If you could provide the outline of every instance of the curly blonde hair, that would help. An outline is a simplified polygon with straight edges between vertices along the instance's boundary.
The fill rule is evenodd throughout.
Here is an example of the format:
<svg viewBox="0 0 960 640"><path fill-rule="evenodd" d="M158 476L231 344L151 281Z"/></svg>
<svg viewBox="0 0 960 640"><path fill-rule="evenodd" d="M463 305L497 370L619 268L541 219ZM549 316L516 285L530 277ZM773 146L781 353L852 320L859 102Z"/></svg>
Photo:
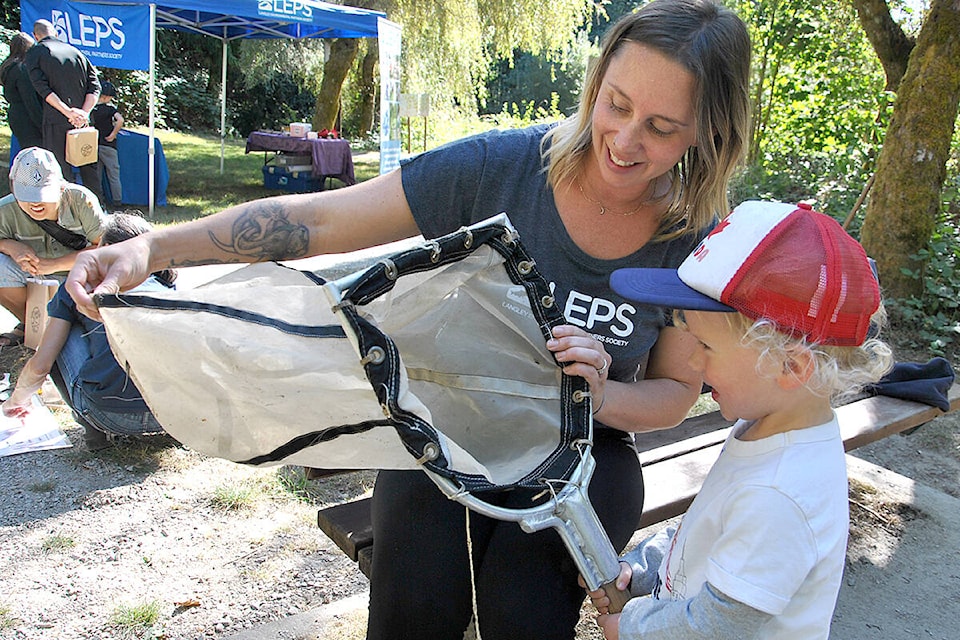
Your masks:
<svg viewBox="0 0 960 640"><path fill-rule="evenodd" d="M893 357L891 348L879 338L870 337L860 346L835 346L812 343L803 338L783 333L774 322L766 319L754 320L739 313L727 313L728 321L731 327L742 334L741 344L758 352L757 373L763 376L774 376L784 371L784 364L793 360L798 352L807 352L812 356L813 370L805 385L815 395L829 398L837 404L854 395L866 385L876 382L893 367ZM871 318L871 324L876 333L886 323L885 308L881 305Z"/></svg>

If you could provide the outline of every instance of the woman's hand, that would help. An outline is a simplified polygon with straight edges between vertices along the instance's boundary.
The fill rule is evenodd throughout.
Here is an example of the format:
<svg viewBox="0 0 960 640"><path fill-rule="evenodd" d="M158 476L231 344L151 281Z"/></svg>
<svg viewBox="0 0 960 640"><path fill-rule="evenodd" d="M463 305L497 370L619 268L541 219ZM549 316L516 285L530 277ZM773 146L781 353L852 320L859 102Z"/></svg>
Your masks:
<svg viewBox="0 0 960 640"><path fill-rule="evenodd" d="M39 258L34 266L35 271L34 275L41 276L69 270L73 264L72 254L67 254L69 255L56 258Z"/></svg>
<svg viewBox="0 0 960 640"><path fill-rule="evenodd" d="M26 416L30 411L32 407L32 394L18 394L15 390L9 399L3 402L0 408L4 416L20 418Z"/></svg>
<svg viewBox="0 0 960 640"><path fill-rule="evenodd" d="M604 385L607 379L612 358L606 351L601 342L580 328L570 325L561 325L552 329L553 338L547 341L546 346L553 354L568 375L580 376L588 381L593 401L594 413L598 413L604 399Z"/></svg>
<svg viewBox="0 0 960 640"><path fill-rule="evenodd" d="M596 623L602 630L606 640L618 640L619 636L618 631L620 613L616 614L605 614L599 615L596 619Z"/></svg>
<svg viewBox="0 0 960 640"><path fill-rule="evenodd" d="M554 355L568 375L575 375L585 378L593 388L595 383L602 384L607 378L612 357L606 353L603 344L591 335L579 328L571 325L562 325L552 329L553 338L547 341L546 346Z"/></svg>
<svg viewBox="0 0 960 640"><path fill-rule="evenodd" d="M5 246L4 252L23 270L34 275L38 275L37 268L39 260L38 256L30 246L18 241L12 240L8 240Z"/></svg>
<svg viewBox="0 0 960 640"><path fill-rule="evenodd" d="M22 417L28 414L33 406L33 396L41 387L49 370L38 369L37 362L40 357L36 353L23 365L15 387L8 398L2 405L3 414L9 417ZM43 349L42 341L38 350ZM60 353L58 348L56 353Z"/></svg>
<svg viewBox="0 0 960 640"><path fill-rule="evenodd" d="M67 117L71 124L76 128L86 127L89 123L89 114L81 108L71 107L67 116Z"/></svg>

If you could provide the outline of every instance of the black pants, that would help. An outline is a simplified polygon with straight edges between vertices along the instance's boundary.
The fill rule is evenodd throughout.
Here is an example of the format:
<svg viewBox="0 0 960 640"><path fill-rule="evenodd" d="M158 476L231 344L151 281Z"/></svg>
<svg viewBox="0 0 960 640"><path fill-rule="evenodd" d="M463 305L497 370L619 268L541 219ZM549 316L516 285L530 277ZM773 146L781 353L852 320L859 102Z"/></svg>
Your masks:
<svg viewBox="0 0 960 640"><path fill-rule="evenodd" d="M43 122L43 147L53 153L61 167L65 179L70 182L74 182L73 166L66 161L65 150L67 132L74 128L67 122L62 124ZM78 167L82 184L95 195L101 204L104 202L101 183L97 168L97 162Z"/></svg>
<svg viewBox="0 0 960 640"><path fill-rule="evenodd" d="M374 490L372 520L375 540L367 640L461 640L472 615L472 598L465 528L465 507L445 497L427 476L421 471L381 471ZM532 638L539 640L573 640L585 592L577 583L578 571L557 533L551 529L531 534L523 532L517 523L496 521L471 512L470 517L480 633L485 640ZM619 437L597 437L593 453L598 465L589 489L590 500L618 553L625 547L639 523L643 499L643 484L636 451ZM513 508L529 507L534 491L514 490L483 496L486 501Z"/></svg>

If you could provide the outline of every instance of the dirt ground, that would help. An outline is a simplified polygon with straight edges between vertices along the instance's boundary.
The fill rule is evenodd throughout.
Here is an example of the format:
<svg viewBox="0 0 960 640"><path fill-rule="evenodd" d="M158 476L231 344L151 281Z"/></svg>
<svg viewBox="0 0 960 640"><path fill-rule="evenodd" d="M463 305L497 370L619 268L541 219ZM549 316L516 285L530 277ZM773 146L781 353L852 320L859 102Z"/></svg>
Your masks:
<svg viewBox="0 0 960 640"><path fill-rule="evenodd" d="M0 640L149 638L164 639L322 638L349 640L363 637L366 579L316 527L316 508L362 495L373 485L371 473L358 473L310 483L295 468L252 469L194 454L165 437L125 442L99 453L86 450L81 431L50 387L43 392L73 444L71 448L0 458L0 475L8 485L0 500ZM960 415L941 417L909 435L891 437L857 451L856 456L877 466L851 462L851 536L846 574L831 636L843 640L957 637L955 620L960 619ZM277 631L292 620L333 611L326 626L308 625L293 636ZM20 365L26 352L0 348L0 367L4 372ZM586 610L577 638L584 640L600 637Z"/></svg>

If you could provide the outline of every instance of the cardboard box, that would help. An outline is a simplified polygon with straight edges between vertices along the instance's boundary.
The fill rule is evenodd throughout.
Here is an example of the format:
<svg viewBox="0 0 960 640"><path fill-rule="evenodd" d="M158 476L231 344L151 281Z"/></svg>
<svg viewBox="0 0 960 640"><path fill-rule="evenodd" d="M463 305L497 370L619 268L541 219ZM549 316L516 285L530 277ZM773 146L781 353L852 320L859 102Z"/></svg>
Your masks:
<svg viewBox="0 0 960 640"><path fill-rule="evenodd" d="M24 345L34 350L38 347L47 322L47 304L56 292L60 284L59 280L51 279L29 278L26 285L27 293Z"/></svg>
<svg viewBox="0 0 960 640"><path fill-rule="evenodd" d="M76 167L92 164L98 162L98 130L92 126L70 129L66 134L65 157L68 163Z"/></svg>
<svg viewBox="0 0 960 640"><path fill-rule="evenodd" d="M312 124L304 122L292 122L290 125L290 135L293 137L298 137L302 138L306 136L307 132L312 131Z"/></svg>

